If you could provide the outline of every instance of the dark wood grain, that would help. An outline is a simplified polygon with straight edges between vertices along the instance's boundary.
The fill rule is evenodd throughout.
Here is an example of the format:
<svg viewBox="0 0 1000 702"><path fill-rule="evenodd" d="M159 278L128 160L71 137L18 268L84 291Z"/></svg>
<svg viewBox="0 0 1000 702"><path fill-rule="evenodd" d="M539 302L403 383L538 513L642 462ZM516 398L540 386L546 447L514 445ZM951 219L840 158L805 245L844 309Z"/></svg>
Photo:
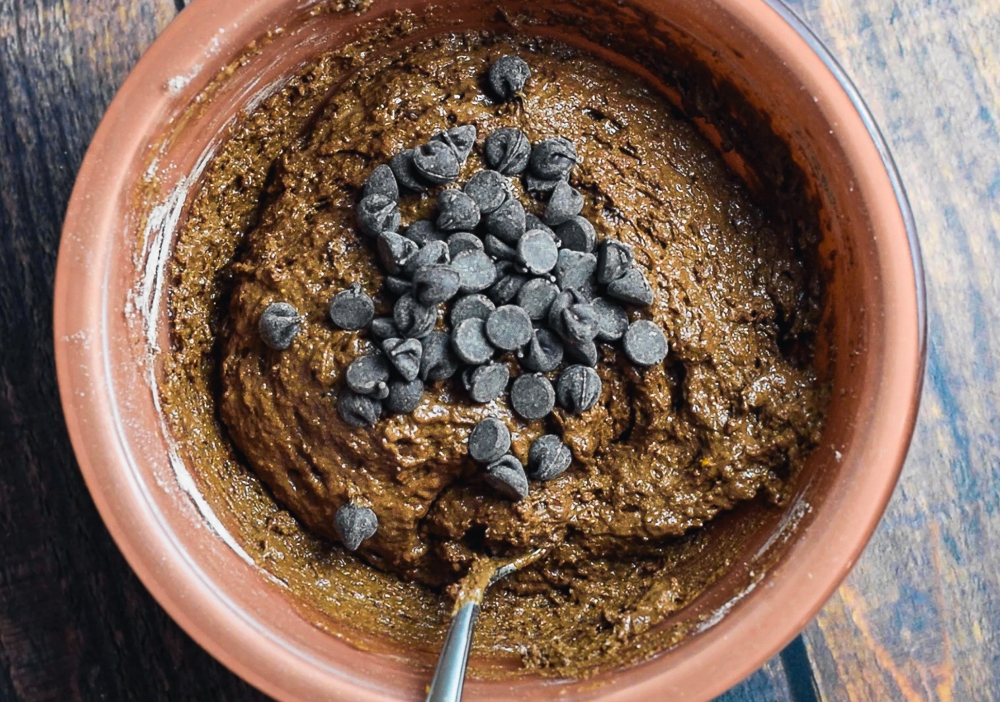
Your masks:
<svg viewBox="0 0 1000 702"><path fill-rule="evenodd" d="M1000 446L995 429L1000 388L996 359L1000 344L1000 239L1000 136L1000 3L963 0L880 2L873 0L798 0L791 6L822 38L855 79L891 144L908 188L922 238L930 298L931 344L923 407L906 471L884 521L852 575L805 633L777 657L718 700L729 702L1000 700L1000 572L995 554L1000 538ZM223 669L172 623L132 574L103 527L74 462L59 407L51 345L51 293L61 219L85 148L111 97L141 53L183 5L183 0L5 0L0 3L0 702L91 700L262 700L266 698Z"/></svg>

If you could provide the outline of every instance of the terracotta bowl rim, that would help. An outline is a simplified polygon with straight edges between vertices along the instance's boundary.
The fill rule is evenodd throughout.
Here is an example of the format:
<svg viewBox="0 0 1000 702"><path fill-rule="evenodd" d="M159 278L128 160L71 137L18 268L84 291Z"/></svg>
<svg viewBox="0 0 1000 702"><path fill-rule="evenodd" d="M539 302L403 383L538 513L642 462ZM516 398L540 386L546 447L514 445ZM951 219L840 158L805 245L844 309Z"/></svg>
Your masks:
<svg viewBox="0 0 1000 702"><path fill-rule="evenodd" d="M121 206L113 193L93 193L92 175L109 162L119 169L133 155L114 131L122 128L124 106L141 87L156 56L194 26L223 22L217 7L233 4L232 0L198 0L178 15L137 64L116 96L93 139L78 174L63 230L55 281L54 336L58 381L68 429L86 484L110 533L138 576L168 613L202 646L241 677L271 695L286 700L301 699L272 672L282 666L305 681L295 689L331 690L328 673L318 661L307 659L271 635L254 614L240 609L199 569L194 558L180 547L169 527L160 518L130 466L124 439L118 434L120 419L107 379L110 374L105 345L71 343L72 336L84 331L106 342L101 325L107 310L81 321L72 316L70 298L89 297L107 302L99 290L106 280L89 270L116 233L85 225L88 220ZM856 87L815 34L780 0L724 0L745 19L753 13L772 13L786 24L782 37L791 46L799 42L821 61L812 70L817 74L828 70L846 99L838 114L859 117L871 141L855 145L861 151L874 150L885 171L872 176L891 189L906 238L892 244L894 253L908 253L912 266L913 288L900 292L906 312L916 314L896 336L903 337L915 330L915 365L895 372L893 388L908 394L900 404L907 412L893 420L885 456L869 486L877 489L866 499L860 518L846 539L823 541L824 554L836 556L822 561L814 549L808 562L785 564L783 586L773 588L772 600L802 581L808 567L811 585L806 593L797 594L795 606L750 613L738 622L724 622L705 634L694 660L683 660L687 673L662 669L646 681L624 689L608 690L607 700L637 700L670 690L679 699L706 699L721 693L749 674L798 634L837 588L868 542L887 505L903 465L916 420L923 379L927 340L926 294L920 250L914 220L901 179L884 138ZM339 679L333 699L380 702L381 694L352 680ZM753 650L737 660L724 658L720 638L754 636ZM271 0L241 2L236 14L243 18L264 10ZM683 694L679 680L711 677L692 697ZM912 346L896 340L910 359ZM158 100L169 101L170 94L163 90ZM815 544L823 537L809 534ZM104 461L110 455L121 460Z"/></svg>

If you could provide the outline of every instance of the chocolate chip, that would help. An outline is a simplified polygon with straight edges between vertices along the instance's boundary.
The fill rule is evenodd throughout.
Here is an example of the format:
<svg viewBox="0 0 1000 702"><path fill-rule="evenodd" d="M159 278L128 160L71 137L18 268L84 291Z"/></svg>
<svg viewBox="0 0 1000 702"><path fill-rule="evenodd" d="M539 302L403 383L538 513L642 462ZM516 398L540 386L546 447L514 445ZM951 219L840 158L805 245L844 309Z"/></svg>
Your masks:
<svg viewBox="0 0 1000 702"><path fill-rule="evenodd" d="M276 302L268 305L264 310L259 320L258 331L263 342L269 347L275 350L286 350L301 330L301 319L295 307L287 303L281 302Z"/></svg>
<svg viewBox="0 0 1000 702"><path fill-rule="evenodd" d="M468 451L471 458L477 462L489 464L498 460L506 454L510 448L511 442L511 434L505 424L496 418L487 418L477 423L468 436Z"/></svg>
<svg viewBox="0 0 1000 702"><path fill-rule="evenodd" d="M518 292L516 299L518 305L523 308L531 320L536 321L546 319L549 309L559 290L555 284L541 278L535 278L525 283Z"/></svg>
<svg viewBox="0 0 1000 702"><path fill-rule="evenodd" d="M396 327L404 337L419 339L427 335L433 328L437 319L437 308L425 305L416 300L411 292L400 297L396 302L393 309L393 321Z"/></svg>
<svg viewBox="0 0 1000 702"><path fill-rule="evenodd" d="M358 506L348 502L337 509L334 522L335 528L345 548L350 551L354 551L366 540L376 533L378 526L378 521L374 511L367 507Z"/></svg>
<svg viewBox="0 0 1000 702"><path fill-rule="evenodd" d="M370 427L374 426L381 416L382 408L381 402L374 398L358 394L348 388L343 388L338 397L338 411L345 422L354 428Z"/></svg>
<svg viewBox="0 0 1000 702"><path fill-rule="evenodd" d="M471 398L477 403L488 403L500 397L506 388L509 378L509 369L507 365L502 363L489 363L469 370L466 386Z"/></svg>
<svg viewBox="0 0 1000 702"><path fill-rule="evenodd" d="M432 240L427 242L417 250L417 251L408 261L404 267L404 273L411 275L417 270L425 265L442 264L446 264L450 262L450 258L449 249L446 241L438 240Z"/></svg>
<svg viewBox="0 0 1000 702"><path fill-rule="evenodd" d="M541 372L532 374L524 374L515 379L510 389L510 401L515 412L524 418L530 420L540 419L551 412L555 403L556 395L551 383Z"/></svg>
<svg viewBox="0 0 1000 702"><path fill-rule="evenodd" d="M526 213L525 220L526 231L537 230L542 230L547 232L555 240L555 234L553 230L534 214L530 213Z"/></svg>
<svg viewBox="0 0 1000 702"><path fill-rule="evenodd" d="M561 249L559 255L555 270L557 282L563 290L570 288L580 289L586 287L592 280L597 264L596 255L567 249Z"/></svg>
<svg viewBox="0 0 1000 702"><path fill-rule="evenodd" d="M370 330L373 336L379 339L384 339L400 336L396 328L391 317L379 317L372 320Z"/></svg>
<svg viewBox="0 0 1000 702"><path fill-rule="evenodd" d="M395 297L399 297L405 294L412 292L413 287L412 282L403 278L394 276L387 276L385 280L385 286L389 293Z"/></svg>
<svg viewBox="0 0 1000 702"><path fill-rule="evenodd" d="M525 310L516 305L503 305L492 312L486 321L486 334L491 343L499 349L510 351L519 348L530 341L532 333L532 327L531 320Z"/></svg>
<svg viewBox="0 0 1000 702"><path fill-rule="evenodd" d="M528 457L528 474L530 478L543 481L549 481L561 475L570 465L572 461L572 454L569 447L555 434L546 434L536 439L530 447Z"/></svg>
<svg viewBox="0 0 1000 702"><path fill-rule="evenodd" d="M389 162L389 166L393 173L398 184L402 187L413 192L422 192L426 190L428 186L421 181L416 170L414 160L414 149L408 149L397 154L392 157Z"/></svg>
<svg viewBox="0 0 1000 702"><path fill-rule="evenodd" d="M621 278L629 271L633 262L633 254L631 248L622 242L612 239L605 239L599 245L597 254L598 258L597 277L598 282L605 285Z"/></svg>
<svg viewBox="0 0 1000 702"><path fill-rule="evenodd" d="M400 224L400 213L396 202L384 196L375 194L364 198L360 202L357 209L357 222L363 233L370 237L376 237L383 232L396 232Z"/></svg>
<svg viewBox="0 0 1000 702"><path fill-rule="evenodd" d="M445 332L433 331L422 340L422 355L420 366L419 377L425 382L429 382L446 379L452 377L458 369L458 364L452 352L450 338Z"/></svg>
<svg viewBox="0 0 1000 702"><path fill-rule="evenodd" d="M375 397L384 396L388 389L387 385L390 375L390 366L385 357L377 354L372 354L355 359L349 366L345 374L345 379L349 388L356 393Z"/></svg>
<svg viewBox="0 0 1000 702"><path fill-rule="evenodd" d="M595 229L589 220L576 214L555 228L556 234L562 244L562 248L587 253L593 252L597 239Z"/></svg>
<svg viewBox="0 0 1000 702"><path fill-rule="evenodd" d="M544 220L549 226L555 226L564 223L572 217L579 215L582 210L584 202L583 195L566 182L560 181L553 190L545 211Z"/></svg>
<svg viewBox="0 0 1000 702"><path fill-rule="evenodd" d="M566 353L568 356L579 363L595 368L599 360L599 352L595 343L592 339L585 339L580 341L566 340L564 345Z"/></svg>
<svg viewBox="0 0 1000 702"><path fill-rule="evenodd" d="M499 239L491 234L487 234L483 239L484 247L484 251L491 256L498 259L513 261L518 259L517 251L503 242Z"/></svg>
<svg viewBox="0 0 1000 702"><path fill-rule="evenodd" d="M350 287L336 294L330 302L328 311L331 321L338 327L345 330L358 330L370 323L374 316L374 302L368 295L363 292L360 285L356 283Z"/></svg>
<svg viewBox="0 0 1000 702"><path fill-rule="evenodd" d="M413 155L414 168L421 178L427 182L436 185L442 185L450 182L458 178L461 168L458 158L455 153L448 145L441 141L430 141L415 149Z"/></svg>
<svg viewBox="0 0 1000 702"><path fill-rule="evenodd" d="M381 164L374 169L365 182L362 189L362 199L365 199L372 195L379 195L388 199L394 202L398 202L399 198L399 188L394 175L390 167L386 164Z"/></svg>
<svg viewBox="0 0 1000 702"><path fill-rule="evenodd" d="M447 232L460 231L472 231L480 221L480 212L479 207L475 200L460 190L449 189L441 192L436 200L439 213L435 223L440 230Z"/></svg>
<svg viewBox="0 0 1000 702"><path fill-rule="evenodd" d="M460 293L475 293L486 289L492 285L496 278L496 267L492 259L483 251L473 250L460 253L451 263L451 267L460 275Z"/></svg>
<svg viewBox="0 0 1000 702"><path fill-rule="evenodd" d="M548 318L549 327L566 341L572 343L581 342L593 339L597 334L600 318L595 306L585 302L576 302L566 305L561 304L565 298L565 293L562 293L557 297L560 303L557 307L555 303L550 307Z"/></svg>
<svg viewBox="0 0 1000 702"><path fill-rule="evenodd" d="M523 356L520 360L520 365L531 371L546 373L556 369L562 361L564 354L563 344L555 334L547 329L542 328L534 330L532 339L529 343Z"/></svg>
<svg viewBox="0 0 1000 702"><path fill-rule="evenodd" d="M525 176L525 188L527 192L536 197L540 198L552 193L559 184L566 181L568 174L560 178L550 179L538 178L529 172Z"/></svg>
<svg viewBox="0 0 1000 702"><path fill-rule="evenodd" d="M484 247L482 240L474 234L467 232L457 232L448 237L447 242L449 250L449 255L453 259L462 252L476 250L482 251Z"/></svg>
<svg viewBox="0 0 1000 702"><path fill-rule="evenodd" d="M411 381L418 377L422 356L422 344L420 340L411 338L409 339L392 338L382 341L382 347L387 356L388 360L405 380Z"/></svg>
<svg viewBox="0 0 1000 702"><path fill-rule="evenodd" d="M529 489L528 483L523 466L518 459L511 454L507 454L487 467L484 479L491 487L504 496L515 501L522 499L527 496Z"/></svg>
<svg viewBox="0 0 1000 702"><path fill-rule="evenodd" d="M417 269L413 275L413 295L421 304L429 306L445 302L457 294L461 283L461 275L448 264L430 264Z"/></svg>
<svg viewBox="0 0 1000 702"><path fill-rule="evenodd" d="M480 294L470 294L459 298L452 304L450 314L450 322L452 327L456 326L466 319L477 318L481 319L485 321L489 315L495 308L495 304L484 295Z"/></svg>
<svg viewBox="0 0 1000 702"><path fill-rule="evenodd" d="M607 293L615 298L634 305L648 306L653 302L654 296L650 285L644 275L638 270L633 268L620 278L610 283L607 288Z"/></svg>
<svg viewBox="0 0 1000 702"><path fill-rule="evenodd" d="M384 232L378 235L376 246L381 262L388 273L392 275L400 273L419 250L418 244L407 238L391 232Z"/></svg>
<svg viewBox="0 0 1000 702"><path fill-rule="evenodd" d="M475 142L477 131L475 126L470 124L453 127L432 137L433 141L440 141L448 145L455 155L461 168L465 164Z"/></svg>
<svg viewBox="0 0 1000 702"><path fill-rule="evenodd" d="M517 251L519 259L528 271L537 275L548 273L556 265L559 251L552 237L543 230L532 230L525 233L518 242Z"/></svg>
<svg viewBox="0 0 1000 702"><path fill-rule="evenodd" d="M532 152L531 146L527 137L521 130L514 128L502 128L495 131L486 138L483 147L485 161L490 168L508 176L522 173L527 166Z"/></svg>
<svg viewBox="0 0 1000 702"><path fill-rule="evenodd" d="M500 172L492 170L479 170L466 183L462 190L476 202L479 207L481 214L486 215L500 207L509 196L509 185L507 180Z"/></svg>
<svg viewBox="0 0 1000 702"><path fill-rule="evenodd" d="M485 322L478 318L471 318L463 321L452 329L452 347L459 359L466 363L478 365L484 363L492 358L494 351L485 333Z"/></svg>
<svg viewBox="0 0 1000 702"><path fill-rule="evenodd" d="M493 63L488 72L488 82L494 96L503 103L522 91L530 75L530 70L528 64L517 56L505 55Z"/></svg>
<svg viewBox="0 0 1000 702"><path fill-rule="evenodd" d="M489 289L488 293L491 299L498 305L505 305L513 301L522 287L528 282L527 276L515 273L510 273L500 277L494 285Z"/></svg>
<svg viewBox="0 0 1000 702"><path fill-rule="evenodd" d="M596 404L602 392L602 383L596 371L592 368L581 365L571 365L563 371L557 383L557 395L561 406L572 414L577 414L588 410Z"/></svg>
<svg viewBox="0 0 1000 702"><path fill-rule="evenodd" d="M624 308L612 301L598 296L591 302L598 314L599 324L596 338L602 341L612 341L620 339L628 328L629 322L627 313Z"/></svg>
<svg viewBox="0 0 1000 702"><path fill-rule="evenodd" d="M429 220L424 219L416 221L404 230L404 236L421 246L430 241L438 240L443 241L448 237L447 233L441 231Z"/></svg>
<svg viewBox="0 0 1000 702"><path fill-rule="evenodd" d="M484 218L484 223L487 231L509 245L514 247L525 232L525 212L522 204L515 198L509 198L501 206Z"/></svg>
<svg viewBox="0 0 1000 702"><path fill-rule="evenodd" d="M561 137L556 137L543 140L535 144L531 151L530 158L530 168L533 175L539 178L550 180L564 178L578 161L577 151L571 141Z"/></svg>
<svg viewBox="0 0 1000 702"><path fill-rule="evenodd" d="M408 414L414 411L418 405L423 395L424 385L420 379L410 381L400 380L390 380L389 385L389 393L384 403L385 409L389 412L395 414Z"/></svg>
<svg viewBox="0 0 1000 702"><path fill-rule="evenodd" d="M624 352L632 363L642 366L651 366L662 362L668 352L668 343L662 330L654 323L648 320L638 320L630 325L624 335L622 343Z"/></svg>

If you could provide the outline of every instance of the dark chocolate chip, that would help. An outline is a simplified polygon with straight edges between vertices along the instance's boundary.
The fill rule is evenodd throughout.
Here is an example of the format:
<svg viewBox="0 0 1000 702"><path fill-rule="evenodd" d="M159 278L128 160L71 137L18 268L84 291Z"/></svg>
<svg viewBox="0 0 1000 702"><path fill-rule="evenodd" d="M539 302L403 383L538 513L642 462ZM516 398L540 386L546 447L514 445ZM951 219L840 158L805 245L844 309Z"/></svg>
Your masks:
<svg viewBox="0 0 1000 702"><path fill-rule="evenodd" d="M564 178L578 161L577 153L574 144L561 136L543 140L535 144L531 151L530 158L530 168L533 175L539 178L550 180Z"/></svg>
<svg viewBox="0 0 1000 702"><path fill-rule="evenodd" d="M510 246L516 246L519 240L525 233L525 212L522 204L515 198L509 198L501 206L484 218L486 230Z"/></svg>
<svg viewBox="0 0 1000 702"><path fill-rule="evenodd" d="M449 146L455 155L459 163L460 167L464 166L476 140L477 132L476 127L470 124L453 127L432 137L432 140L440 141Z"/></svg>
<svg viewBox="0 0 1000 702"><path fill-rule="evenodd" d="M368 295L363 292L360 285L356 283L348 288L336 294L330 302L328 311L331 321L338 327L345 330L357 330L361 329L370 323L374 316L374 302Z"/></svg>
<svg viewBox="0 0 1000 702"><path fill-rule="evenodd" d="M385 280L385 286L388 292L396 298L408 293L412 293L413 285L411 281L397 276L387 276Z"/></svg>
<svg viewBox="0 0 1000 702"><path fill-rule="evenodd" d="M424 386L422 381L416 379L412 381L398 380L389 380L389 395L384 402L385 409L389 412L395 414L409 414L415 410L423 396Z"/></svg>
<svg viewBox="0 0 1000 702"><path fill-rule="evenodd" d="M620 278L611 282L607 288L607 293L611 296L627 303L635 305L648 306L653 302L654 295L649 283L643 274L638 270L634 268L627 272Z"/></svg>
<svg viewBox="0 0 1000 702"><path fill-rule="evenodd" d="M547 329L541 328L534 331L532 339L529 343L523 356L520 360L520 365L531 371L546 373L556 369L562 361L564 354L563 344L555 334Z"/></svg>
<svg viewBox="0 0 1000 702"><path fill-rule="evenodd" d="M411 292L400 297L396 302L393 309L393 321L396 327L404 337L419 339L430 333L437 320L437 308L425 305L416 300Z"/></svg>
<svg viewBox="0 0 1000 702"><path fill-rule="evenodd" d="M537 229L526 232L521 238L517 246L518 257L528 271L537 275L542 275L552 270L557 262L559 251L551 235L547 231Z"/></svg>
<svg viewBox="0 0 1000 702"><path fill-rule="evenodd" d="M495 131L486 138L483 148L485 161L490 168L508 176L522 173L527 166L532 152L531 146L527 137L521 130L514 128L502 128Z"/></svg>
<svg viewBox="0 0 1000 702"><path fill-rule="evenodd" d="M363 233L370 237L376 237L383 232L396 232L400 224L400 214L397 202L381 195L376 194L363 198L357 206L357 222Z"/></svg>
<svg viewBox="0 0 1000 702"><path fill-rule="evenodd" d="M593 299L592 304L598 313L599 321L598 331L596 337L599 340L608 342L618 340L623 336L629 325L628 315L624 308L611 300L601 297Z"/></svg>
<svg viewBox="0 0 1000 702"><path fill-rule="evenodd" d="M570 465L572 461L572 454L570 448L555 434L546 434L536 439L530 447L528 457L528 474L530 478L543 481L551 480L562 474Z"/></svg>
<svg viewBox="0 0 1000 702"><path fill-rule="evenodd" d="M511 454L507 454L487 467L484 479L492 488L504 496L515 501L520 500L527 496L529 489L527 478L523 466L518 459Z"/></svg>
<svg viewBox="0 0 1000 702"><path fill-rule="evenodd" d="M378 526L378 521L374 511L367 507L358 506L348 502L337 509L334 522L336 530L345 548L350 551L354 551L366 540L370 538L376 533Z"/></svg>
<svg viewBox="0 0 1000 702"><path fill-rule="evenodd" d="M441 141L430 141L414 150L413 159L414 169L424 181L436 185L441 185L451 182L458 178L461 168L458 158L450 146Z"/></svg>
<svg viewBox="0 0 1000 702"><path fill-rule="evenodd" d="M668 343L662 329L650 320L638 320L630 325L624 335L622 343L625 354L632 363L642 366L651 366L662 362L668 352Z"/></svg>
<svg viewBox="0 0 1000 702"><path fill-rule="evenodd" d="M399 199L399 188L394 175L390 167L386 164L381 164L374 169L365 182L362 189L362 200L372 195L379 195L397 203Z"/></svg>
<svg viewBox="0 0 1000 702"><path fill-rule="evenodd" d="M498 259L510 261L514 261L518 259L517 251L503 242L499 239L491 234L486 234L483 239L484 247L484 251L491 256Z"/></svg>
<svg viewBox="0 0 1000 702"><path fill-rule="evenodd" d="M593 339L596 335L599 327L600 319L599 314L594 306L588 303L577 302L566 306L561 306L557 309L550 308L550 313L548 317L549 327L569 343L578 343Z"/></svg>
<svg viewBox="0 0 1000 702"><path fill-rule="evenodd" d="M414 162L414 149L408 149L395 155L390 159L389 166L399 185L407 190L418 193L427 190L427 185L421 181L416 170Z"/></svg>
<svg viewBox="0 0 1000 702"><path fill-rule="evenodd" d="M382 403L377 399L356 393L348 388L343 388L339 394L337 404L339 413L344 421L353 427L358 428L375 426L381 416L382 408Z"/></svg>
<svg viewBox="0 0 1000 702"><path fill-rule="evenodd" d="M448 232L473 230L480 221L480 212L479 207L475 200L460 190L448 189L441 192L436 200L439 213L435 223L440 230Z"/></svg>
<svg viewBox="0 0 1000 702"><path fill-rule="evenodd" d="M448 237L447 242L451 259L453 259L459 254L466 251L477 250L481 251L484 250L483 241L474 234L467 232L457 232Z"/></svg>
<svg viewBox="0 0 1000 702"><path fill-rule="evenodd" d="M413 296L422 304L429 306L445 302L453 297L458 293L461 282L460 274L449 265L445 264L430 264L417 269L413 275Z"/></svg>
<svg viewBox="0 0 1000 702"><path fill-rule="evenodd" d="M387 385L390 375L390 365L384 356L376 354L371 354L356 359L349 365L345 374L346 383L351 390L358 394L378 397L387 391Z"/></svg>
<svg viewBox="0 0 1000 702"><path fill-rule="evenodd" d="M418 245L410 239L391 232L384 232L378 235L376 246L380 259L387 272L391 275L397 274L404 270L406 266L418 251Z"/></svg>
<svg viewBox="0 0 1000 702"><path fill-rule="evenodd" d="M432 240L427 242L417 250L416 254L412 255L404 268L404 273L411 275L417 270L425 265L442 264L446 264L450 262L449 248L445 240Z"/></svg>
<svg viewBox="0 0 1000 702"><path fill-rule="evenodd" d="M560 181L553 190L545 211L544 220L547 225L554 226L564 223L572 217L579 215L582 210L584 202L583 195L566 182Z"/></svg>
<svg viewBox="0 0 1000 702"><path fill-rule="evenodd" d="M506 55L494 61L488 72L488 82L493 94L499 101L504 102L509 100L522 91L530 75L529 65L519 57Z"/></svg>
<svg viewBox="0 0 1000 702"><path fill-rule="evenodd" d="M515 412L524 418L530 420L539 419L549 414L554 407L556 395L551 383L542 373L526 373L516 378L511 386L510 395L511 404Z"/></svg>
<svg viewBox="0 0 1000 702"><path fill-rule="evenodd" d="M301 319L295 307L285 302L276 302L268 305L264 310L259 320L258 331L263 342L269 347L275 350L286 350L301 330Z"/></svg>
<svg viewBox="0 0 1000 702"><path fill-rule="evenodd" d="M517 349L529 342L532 334L532 327L531 320L526 311L517 305L503 305L492 312L486 322L486 334L491 343L499 349L510 351Z"/></svg>
<svg viewBox="0 0 1000 702"><path fill-rule="evenodd" d="M387 356L388 360L405 380L411 381L418 377L423 352L421 340L416 339L389 338L382 342L382 347Z"/></svg>
<svg viewBox="0 0 1000 702"><path fill-rule="evenodd" d="M430 241L438 240L443 241L448 237L447 233L441 231L429 220L424 219L416 221L404 230L404 236L421 246Z"/></svg>
<svg viewBox="0 0 1000 702"><path fill-rule="evenodd" d="M595 368L599 360L599 352L595 343L592 339L585 339L580 341L576 341L566 340L564 345L566 353L568 356L579 363Z"/></svg>
<svg viewBox="0 0 1000 702"><path fill-rule="evenodd" d="M557 394L560 405L572 414L577 414L588 410L596 404L600 397L602 390L602 382L596 371L592 368L582 365L571 365L563 371L557 383Z"/></svg>
<svg viewBox="0 0 1000 702"><path fill-rule="evenodd" d="M431 382L452 377L458 369L458 363L452 352L450 337L445 332L433 331L422 340L422 355L419 376L424 382Z"/></svg>
<svg viewBox="0 0 1000 702"><path fill-rule="evenodd" d="M379 317L372 320L370 329L373 336L379 339L384 339L400 336L396 328L391 317Z"/></svg>
<svg viewBox="0 0 1000 702"><path fill-rule="evenodd" d="M493 301L499 305L504 305L513 301L522 287L529 281L527 276L515 273L509 273L500 277L494 285L489 289L488 294Z"/></svg>
<svg viewBox="0 0 1000 702"><path fill-rule="evenodd" d="M598 282L605 285L621 278L631 269L633 261L633 253L629 246L619 241L612 239L605 239L599 245L597 254L598 258L597 277Z"/></svg>
<svg viewBox="0 0 1000 702"><path fill-rule="evenodd" d="M527 192L537 198L541 198L553 192L558 185L566 181L568 174L560 178L550 179L538 178L529 172L525 176L525 188Z"/></svg>
<svg viewBox="0 0 1000 702"><path fill-rule="evenodd" d="M452 304L450 314L450 322L452 327L456 326L466 319L477 318L481 319L485 321L489 315L495 308L494 304L487 296L480 294L469 294L459 298Z"/></svg>
<svg viewBox="0 0 1000 702"><path fill-rule="evenodd" d="M451 267L460 275L460 293L475 293L489 288L494 282L496 278L496 267L490 256L483 251L473 250L460 253L451 263Z"/></svg>
<svg viewBox="0 0 1000 702"><path fill-rule="evenodd" d="M556 235L562 244L562 248L587 253L593 251L597 241L596 231L591 222L582 216L576 215L571 217L555 228Z"/></svg>
<svg viewBox="0 0 1000 702"><path fill-rule="evenodd" d="M535 215L531 213L526 213L525 218L526 231L536 230L537 229L545 231L555 240L555 232L539 218Z"/></svg>
<svg viewBox="0 0 1000 702"><path fill-rule="evenodd" d="M494 211L503 204L510 194L508 181L500 172L492 170L479 170L466 183L463 189L477 204L483 216Z"/></svg>
<svg viewBox="0 0 1000 702"><path fill-rule="evenodd" d="M467 390L474 401L480 403L488 403L500 397L506 388L509 378L509 367L503 363L489 363L469 370L467 382Z"/></svg>
<svg viewBox="0 0 1000 702"><path fill-rule="evenodd" d="M567 249L561 249L559 255L555 270L557 282L563 290L570 288L580 289L586 287L592 280L597 264L596 255Z"/></svg>
<svg viewBox="0 0 1000 702"><path fill-rule="evenodd" d="M535 278L525 283L518 292L516 299L518 305L523 308L533 321L539 321L547 318L548 311L554 299L559 293L558 287L553 283L541 278Z"/></svg>
<svg viewBox="0 0 1000 702"><path fill-rule="evenodd" d="M477 462L488 464L498 460L509 451L511 443L511 435L509 430L503 422L495 418L487 418L477 423L468 436L468 451L471 458Z"/></svg>
<svg viewBox="0 0 1000 702"><path fill-rule="evenodd" d="M455 353L463 362L477 365L487 362L492 358L494 350L485 333L485 322L478 318L471 318L463 321L452 329L452 347Z"/></svg>

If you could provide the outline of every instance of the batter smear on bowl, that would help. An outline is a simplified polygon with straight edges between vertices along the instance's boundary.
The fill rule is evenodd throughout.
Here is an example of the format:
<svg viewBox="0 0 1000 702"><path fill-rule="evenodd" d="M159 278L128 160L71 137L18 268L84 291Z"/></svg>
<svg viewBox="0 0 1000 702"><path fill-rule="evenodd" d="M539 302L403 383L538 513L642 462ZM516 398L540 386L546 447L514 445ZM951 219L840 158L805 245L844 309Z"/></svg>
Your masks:
<svg viewBox="0 0 1000 702"><path fill-rule="evenodd" d="M363 633L433 649L448 588L482 557L509 557L546 547L548 557L512 578L487 599L477 644L555 673L577 673L637 653L636 637L690 600L728 566L725 542L714 543L707 523L747 501L779 503L823 426L824 391L811 364L822 294L803 227L763 213L696 128L641 78L580 51L545 39L472 32L427 39L392 53L351 63L348 51L323 59L248 117L218 155L194 201L173 262L173 336L163 403L201 485L252 555L310 607Z"/></svg>

